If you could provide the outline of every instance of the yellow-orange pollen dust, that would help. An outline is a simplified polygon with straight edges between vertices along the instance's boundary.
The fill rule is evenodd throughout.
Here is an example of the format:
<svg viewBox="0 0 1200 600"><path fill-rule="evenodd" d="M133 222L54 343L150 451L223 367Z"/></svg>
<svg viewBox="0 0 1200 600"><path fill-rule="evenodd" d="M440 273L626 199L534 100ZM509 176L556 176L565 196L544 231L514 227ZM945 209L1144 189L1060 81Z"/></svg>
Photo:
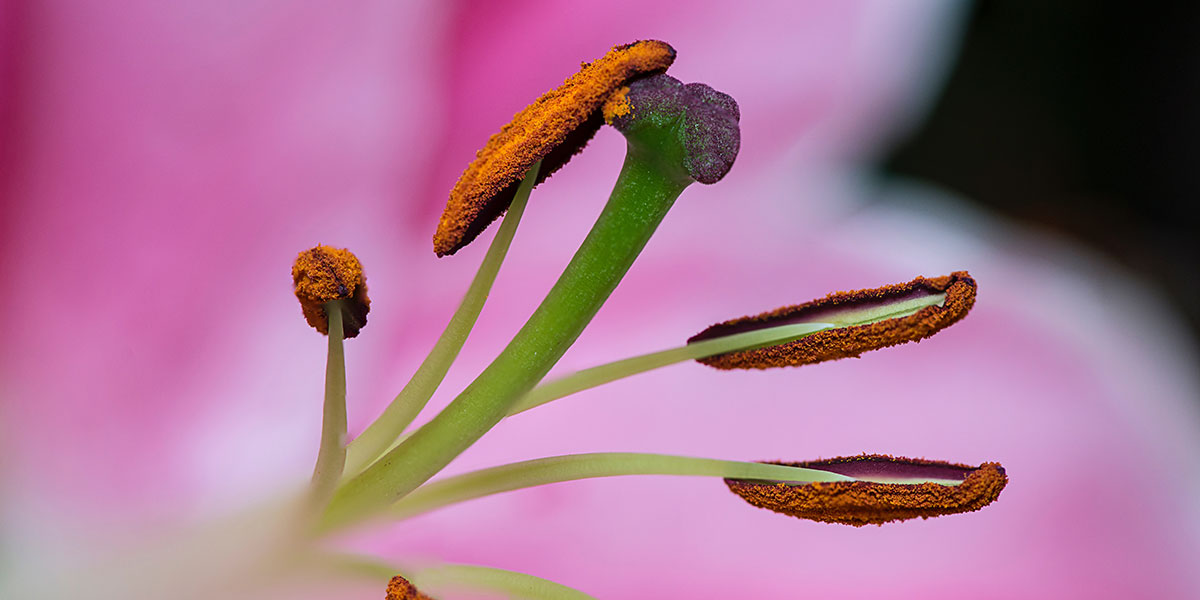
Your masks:
<svg viewBox="0 0 1200 600"><path fill-rule="evenodd" d="M546 179L583 148L603 123L600 106L617 90L638 77L666 70L674 62L675 50L662 41L647 40L615 47L600 59L582 65L580 71L521 111L479 150L452 190L433 239L435 252L440 256L450 255L470 242L507 209L522 178L535 163L542 161L537 182Z"/></svg>
<svg viewBox="0 0 1200 600"><path fill-rule="evenodd" d="M300 302L306 321L321 333L328 335L328 317L324 308L328 302L339 300L342 309L344 337L351 338L356 336L365 324L370 304L362 265L350 251L326 246L317 246L299 253L292 269L295 294Z"/></svg>
<svg viewBox="0 0 1200 600"><path fill-rule="evenodd" d="M605 122L611 125L614 119L628 115L632 112L632 107L628 99L629 86L625 86L614 92L604 104L602 110Z"/></svg>

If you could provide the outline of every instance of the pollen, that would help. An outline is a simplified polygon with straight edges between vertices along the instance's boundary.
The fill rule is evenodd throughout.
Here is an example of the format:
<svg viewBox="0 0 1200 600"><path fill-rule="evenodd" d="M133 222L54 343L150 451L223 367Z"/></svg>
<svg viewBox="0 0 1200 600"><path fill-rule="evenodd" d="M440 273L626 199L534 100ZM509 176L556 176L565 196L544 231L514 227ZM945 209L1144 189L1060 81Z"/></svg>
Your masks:
<svg viewBox="0 0 1200 600"><path fill-rule="evenodd" d="M327 303L339 300L343 315L344 336L348 338L355 337L366 323L366 318L370 306L362 263L348 250L319 245L299 253L292 268L292 274L295 293L300 302L305 320L322 334L328 335L328 316L325 309Z"/></svg>
<svg viewBox="0 0 1200 600"><path fill-rule="evenodd" d="M584 147L604 122L601 107L611 95L635 78L666 70L675 59L675 50L662 41L646 40L615 47L599 60L583 64L580 71L516 114L511 122L490 138L461 176L453 188L433 239L435 252L440 256L450 255L472 241L493 221L506 211L525 172L540 159L541 165L537 179L538 184L559 169Z"/></svg>
<svg viewBox="0 0 1200 600"><path fill-rule="evenodd" d="M389 581L386 592L386 600L432 600L430 597L422 593L411 583L401 576L397 575Z"/></svg>
<svg viewBox="0 0 1200 600"><path fill-rule="evenodd" d="M898 473L901 479L920 479L922 474L939 481L954 480L954 485L929 481L909 483L884 483L873 481L816 482L807 484L773 483L726 479L729 489L752 505L790 516L821 522L860 526L976 511L996 500L1007 483L1006 472L999 463L986 463L974 468L964 465L918 459L899 458L883 455L863 455L852 457L797 463L772 462L776 464L832 471L855 477L867 478L872 471Z"/></svg>
<svg viewBox="0 0 1200 600"><path fill-rule="evenodd" d="M615 119L629 115L633 111L628 98L630 87L626 86L613 93L602 107L602 111L605 123L611 125Z"/></svg>
<svg viewBox="0 0 1200 600"><path fill-rule="evenodd" d="M716 324L689 339L689 343L739 333L795 323L850 322L781 344L698 359L701 363L720 369L761 369L808 364L859 356L865 352L925 339L961 320L974 304L977 288L975 280L966 272L960 271L947 276L930 278L918 277L910 282L871 289L833 293L821 299ZM860 324L854 324L853 315L886 315L892 307L917 306L934 299L939 300L910 313L890 318L866 319Z"/></svg>

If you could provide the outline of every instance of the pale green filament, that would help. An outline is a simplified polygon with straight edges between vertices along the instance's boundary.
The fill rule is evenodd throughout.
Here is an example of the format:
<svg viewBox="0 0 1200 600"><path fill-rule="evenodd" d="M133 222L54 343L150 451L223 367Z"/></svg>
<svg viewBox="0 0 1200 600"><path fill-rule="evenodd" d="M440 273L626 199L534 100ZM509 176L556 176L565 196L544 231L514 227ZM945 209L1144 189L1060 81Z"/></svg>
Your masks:
<svg viewBox="0 0 1200 600"><path fill-rule="evenodd" d="M466 340L487 298L516 231L540 167L540 161L527 171L489 248L466 294L437 342L411 379L379 417L364 430L348 447L346 476L350 477L359 473L378 457L383 454L425 406L442 381Z"/></svg>
<svg viewBox="0 0 1200 600"><path fill-rule="evenodd" d="M389 564L372 557L363 557L348 555L334 555L326 558L340 571L360 576L380 583L380 587L395 575L400 575L419 588L422 593L435 593L440 591L463 590L490 592L517 599L540 600L596 600L593 596L555 582L523 573L488 567L458 564L444 564L422 568Z"/></svg>
<svg viewBox="0 0 1200 600"><path fill-rule="evenodd" d="M332 494L342 473L346 458L345 441L347 428L345 363L344 359L342 301L335 301L324 304L328 322L328 346L322 428L318 455L312 478L311 499L314 506L323 506Z"/></svg>
<svg viewBox="0 0 1200 600"><path fill-rule="evenodd" d="M789 342L823 330L870 324L889 319L909 316L927 307L941 305L946 295L940 293L869 308L844 310L833 314L822 314L821 318L828 321L823 323L798 323L771 327L704 340L667 350L624 359L576 372L540 385L520 400L510 412L510 416L575 393L634 375L689 360L700 359L730 352L749 350Z"/></svg>
<svg viewBox="0 0 1200 600"><path fill-rule="evenodd" d="M507 595L511 598L534 600L596 600L595 597L578 590L544 579L522 573L487 567L468 565L445 565L422 569L416 572L411 582L423 591L428 590L435 592L443 590L465 589L495 591Z"/></svg>
<svg viewBox="0 0 1200 600"><path fill-rule="evenodd" d="M685 361L698 359L725 353L751 349L788 342L835 326L827 323L801 323L774 327L705 340L662 351L629 358L587 369L541 384L521 399L508 415L513 415L572 394L630 376Z"/></svg>
<svg viewBox="0 0 1200 600"><path fill-rule="evenodd" d="M667 455L635 453L593 453L550 457L509 464L471 472L425 484L391 506L388 513L391 517L404 519L449 505L493 494L554 483L591 478L631 475L666 475L699 476L792 482L808 482L853 481L850 477L826 471L778 465Z"/></svg>

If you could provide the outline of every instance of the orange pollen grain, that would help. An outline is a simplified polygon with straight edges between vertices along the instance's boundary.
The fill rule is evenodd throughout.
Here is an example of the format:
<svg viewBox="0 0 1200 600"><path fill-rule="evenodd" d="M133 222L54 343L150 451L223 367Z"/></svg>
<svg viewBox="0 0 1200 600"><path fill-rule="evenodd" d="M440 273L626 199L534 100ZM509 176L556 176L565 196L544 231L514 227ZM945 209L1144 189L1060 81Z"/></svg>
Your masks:
<svg viewBox="0 0 1200 600"><path fill-rule="evenodd" d="M901 458L879 455L862 456L800 463L773 462L769 463L808 468L860 460L889 461L922 467L940 467L965 470L969 472L959 485L946 485L930 482L908 484L878 483L863 481L818 482L806 484L773 483L726 479L729 489L754 506L790 516L821 522L860 526L906 520L920 517L924 519L945 515L976 511L996 500L1007 483L1006 471L997 463L985 463L976 468L937 461Z"/></svg>
<svg viewBox="0 0 1200 600"><path fill-rule="evenodd" d="M340 300L343 316L343 331L346 338L355 337L365 324L370 304L362 266L358 259L348 250L319 245L311 249L300 252L293 265L292 272L295 293L301 305L306 321L321 333L328 336L328 317L324 309L327 303Z"/></svg>
<svg viewBox="0 0 1200 600"><path fill-rule="evenodd" d="M762 314L735 319L711 326L687 341L691 342L791 323L820 322L820 312L828 310L852 309L859 305L877 304L899 299L915 293L945 293L945 299L940 306L928 306L908 316L888 319L868 324L835 328L817 332L790 342L751 350L733 352L700 359L701 363L720 369L761 369L808 364L859 356L865 352L927 338L962 319L974 304L977 288L975 280L964 270L946 276L930 278L918 277L910 282L877 288L835 293L820 299L798 305L784 307Z"/></svg>
<svg viewBox="0 0 1200 600"><path fill-rule="evenodd" d="M397 575L389 581L386 592L386 600L433 600L430 597L422 593L411 583L401 576Z"/></svg>
<svg viewBox="0 0 1200 600"><path fill-rule="evenodd" d="M470 242L507 209L522 178L535 163L542 161L537 179L539 183L561 167L588 142L602 124L601 107L614 92L635 78L665 70L674 62L675 50L662 41L646 40L614 48L597 61L583 64L580 71L515 115L511 122L490 138L453 187L433 239L435 252L440 256L452 254Z"/></svg>

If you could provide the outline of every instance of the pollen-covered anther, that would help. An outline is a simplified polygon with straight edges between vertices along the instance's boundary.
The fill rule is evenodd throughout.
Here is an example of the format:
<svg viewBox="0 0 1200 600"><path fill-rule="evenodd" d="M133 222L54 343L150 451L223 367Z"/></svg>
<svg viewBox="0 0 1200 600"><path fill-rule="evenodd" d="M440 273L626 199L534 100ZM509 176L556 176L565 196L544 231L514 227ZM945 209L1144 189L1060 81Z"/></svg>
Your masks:
<svg viewBox="0 0 1200 600"><path fill-rule="evenodd" d="M355 337L366 323L370 305L362 264L349 250L320 245L299 253L293 266L292 273L295 293L300 302L306 321L321 333L328 335L328 318L325 307L331 302L338 301L343 317L343 336L349 338Z"/></svg>
<svg viewBox="0 0 1200 600"><path fill-rule="evenodd" d="M450 255L469 243L508 208L522 178L532 165L541 160L537 183L541 182L567 163L573 155L580 152L604 122L601 107L612 94L638 77L666 70L675 59L675 50L662 41L646 40L612 48L605 56L591 63L584 63L580 71L515 115L512 121L489 139L453 187L433 240L437 256Z"/></svg>
<svg viewBox="0 0 1200 600"><path fill-rule="evenodd" d="M817 482L807 484L781 483L726 479L729 489L754 506L794 517L823 522L858 526L976 511L996 500L1007 483L1006 471L997 463L985 463L977 467L919 459L900 458L883 455L863 455L799 463L772 462L776 464L823 470L854 477L857 481Z"/></svg>
<svg viewBox="0 0 1200 600"><path fill-rule="evenodd" d="M386 600L432 600L432 598L422 593L411 583L401 576L397 575L389 581L386 592Z"/></svg>
<svg viewBox="0 0 1200 600"><path fill-rule="evenodd" d="M807 364L858 356L865 352L927 338L962 319L975 303L977 286L975 281L965 270L946 276L931 278L918 277L910 282L877 288L830 294L824 298L756 315L739 318L714 325L689 339L689 343L746 332L799 323L829 323L832 327L789 342L756 349L734 352L698 359L701 363L720 369L760 369Z"/></svg>

